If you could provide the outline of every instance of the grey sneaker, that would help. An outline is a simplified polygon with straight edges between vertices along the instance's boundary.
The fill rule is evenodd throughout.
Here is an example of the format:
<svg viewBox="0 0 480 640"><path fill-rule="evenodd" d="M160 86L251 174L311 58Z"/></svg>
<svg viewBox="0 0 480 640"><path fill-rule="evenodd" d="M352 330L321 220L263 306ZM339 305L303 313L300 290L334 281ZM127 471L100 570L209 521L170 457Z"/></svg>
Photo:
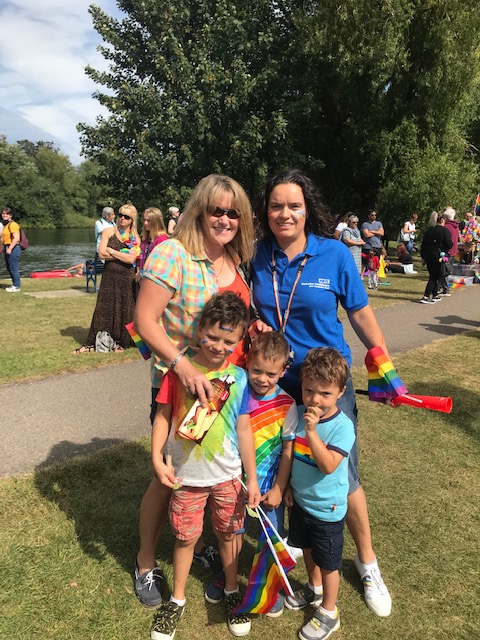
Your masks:
<svg viewBox="0 0 480 640"><path fill-rule="evenodd" d="M181 606L173 602L169 601L163 603L158 610L153 623L151 633L151 640L173 640L178 624L186 606Z"/></svg>
<svg viewBox="0 0 480 640"><path fill-rule="evenodd" d="M218 604L224 599L225 577L223 571L213 581L208 584L204 596L206 601L212 604Z"/></svg>
<svg viewBox="0 0 480 640"><path fill-rule="evenodd" d="M285 607L292 610L299 610L304 608L309 605L317 608L321 605L323 598L323 587L321 594L315 594L307 582L302 589L303 590L295 591L293 596L288 595L285 600Z"/></svg>
<svg viewBox="0 0 480 640"><path fill-rule="evenodd" d="M242 595L238 592L225 595L225 602L227 613L227 626L231 634L237 637L247 636L251 629L251 621L248 615L244 613L234 613L234 610L242 603Z"/></svg>
<svg viewBox="0 0 480 640"><path fill-rule="evenodd" d="M426 297L425 296L421 298L419 302L423 304L434 304L434 300L430 299L432 298Z"/></svg>
<svg viewBox="0 0 480 640"><path fill-rule="evenodd" d="M276 601L270 610L265 615L270 618L275 618L280 617L283 613L284 609L285 599L283 595L279 593Z"/></svg>
<svg viewBox="0 0 480 640"><path fill-rule="evenodd" d="M319 611L316 612L313 617L299 632L299 638L302 640L326 640L335 631L339 629L340 625L340 618L337 610L336 618L333 619Z"/></svg>
<svg viewBox="0 0 480 640"><path fill-rule="evenodd" d="M442 298L438 295L434 297L432 297L432 302L437 302L442 300Z"/></svg>
<svg viewBox="0 0 480 640"><path fill-rule="evenodd" d="M135 593L140 602L147 608L152 609L156 609L162 602L162 597L160 592L159 583L162 578L161 570L157 567L141 574L139 573L138 562L135 563L134 580L134 587Z"/></svg>
<svg viewBox="0 0 480 640"><path fill-rule="evenodd" d="M218 573L223 570L222 564L220 556L218 551L212 546L204 546L198 554L194 553L194 561L206 569L211 569L214 574Z"/></svg>

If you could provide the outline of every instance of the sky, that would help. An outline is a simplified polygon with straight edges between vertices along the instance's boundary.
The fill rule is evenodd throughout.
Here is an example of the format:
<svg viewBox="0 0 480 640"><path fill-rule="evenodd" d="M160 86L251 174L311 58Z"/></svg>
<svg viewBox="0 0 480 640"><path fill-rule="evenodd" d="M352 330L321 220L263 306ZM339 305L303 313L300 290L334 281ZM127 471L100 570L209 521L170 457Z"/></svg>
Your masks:
<svg viewBox="0 0 480 640"><path fill-rule="evenodd" d="M97 115L105 115L103 108L92 96L93 91L102 87L94 84L84 73L86 64L101 70L106 68L106 61L96 49L101 42L99 34L94 30L88 8L92 0L0 0L0 134L6 135L9 144L21 139L52 141L77 165L82 159L80 155L80 143L76 127L79 122L94 124ZM119 17L119 12L114 0L95 0L95 4L99 6L109 15Z"/></svg>

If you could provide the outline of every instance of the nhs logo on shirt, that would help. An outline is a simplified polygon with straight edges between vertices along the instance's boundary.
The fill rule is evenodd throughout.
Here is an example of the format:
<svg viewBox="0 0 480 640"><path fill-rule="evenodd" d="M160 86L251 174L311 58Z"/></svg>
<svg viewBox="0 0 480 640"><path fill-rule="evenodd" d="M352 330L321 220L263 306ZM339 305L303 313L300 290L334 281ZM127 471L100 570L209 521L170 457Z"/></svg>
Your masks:
<svg viewBox="0 0 480 640"><path fill-rule="evenodd" d="M302 281L301 286L305 286L309 288L321 289L328 290L330 289L330 279L324 278L318 278L317 281L311 282L303 282Z"/></svg>

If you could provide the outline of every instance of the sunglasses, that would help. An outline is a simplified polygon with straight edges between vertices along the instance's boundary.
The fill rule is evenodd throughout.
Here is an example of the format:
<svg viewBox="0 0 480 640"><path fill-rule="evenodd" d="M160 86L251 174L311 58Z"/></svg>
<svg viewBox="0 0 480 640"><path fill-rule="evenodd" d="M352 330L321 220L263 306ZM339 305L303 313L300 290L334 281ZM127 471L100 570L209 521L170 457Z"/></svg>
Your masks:
<svg viewBox="0 0 480 640"><path fill-rule="evenodd" d="M225 215L230 219L232 220L237 219L240 217L239 213L234 209L225 209L218 207L216 207L214 211L209 213L211 214L210 215L216 218L220 218L224 216Z"/></svg>
<svg viewBox="0 0 480 640"><path fill-rule="evenodd" d="M123 218L129 221L133 220L132 219L132 217L125 214L119 214L121 213L117 214L119 218Z"/></svg>

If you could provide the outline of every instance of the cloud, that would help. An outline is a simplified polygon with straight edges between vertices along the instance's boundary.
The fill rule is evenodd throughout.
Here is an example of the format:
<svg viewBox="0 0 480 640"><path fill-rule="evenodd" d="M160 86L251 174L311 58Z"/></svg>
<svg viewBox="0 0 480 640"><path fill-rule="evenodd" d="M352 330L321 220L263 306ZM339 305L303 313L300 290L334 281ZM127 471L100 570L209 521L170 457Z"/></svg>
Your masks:
<svg viewBox="0 0 480 640"><path fill-rule="evenodd" d="M79 152L80 146L76 126L78 122L94 123L96 115L104 114L102 107L90 96L98 88L85 74L84 69L87 63L98 69L105 69L106 62L96 48L101 42L101 37L94 31L88 8L91 0L76 0L69 2L62 0L14 0L2 3L0 11L0 23L2 27L2 36L0 40L0 104L6 109L21 116L31 124L64 141ZM101 0L96 3L109 15L119 15L114 0Z"/></svg>

